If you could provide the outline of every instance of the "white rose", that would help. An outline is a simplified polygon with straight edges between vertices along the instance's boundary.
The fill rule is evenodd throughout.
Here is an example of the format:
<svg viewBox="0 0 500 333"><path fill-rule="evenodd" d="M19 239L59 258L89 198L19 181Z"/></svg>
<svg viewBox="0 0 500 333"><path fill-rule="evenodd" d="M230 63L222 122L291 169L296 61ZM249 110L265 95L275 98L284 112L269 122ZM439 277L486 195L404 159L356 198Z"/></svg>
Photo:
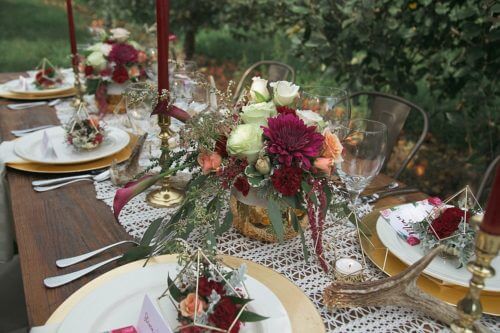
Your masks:
<svg viewBox="0 0 500 333"><path fill-rule="evenodd" d="M276 81L278 82L273 82L269 85L273 88L274 97L273 100L277 105L282 106L286 106L291 104L294 100L298 94L300 87L290 82L286 81Z"/></svg>
<svg viewBox="0 0 500 333"><path fill-rule="evenodd" d="M267 119L276 115L277 113L274 103L270 102L264 102L260 103L250 104L242 107L242 111L241 116L242 119L245 124L252 124L267 125Z"/></svg>
<svg viewBox="0 0 500 333"><path fill-rule="evenodd" d="M106 60L104 56L101 52L97 51L95 51L91 53L86 59L87 64L99 70L100 69L104 68L104 67L106 64Z"/></svg>
<svg viewBox="0 0 500 333"><path fill-rule="evenodd" d="M116 29L111 29L110 31L112 35L111 38L119 42L123 42L127 40L129 38L130 34L131 33L127 30L123 28L114 28Z"/></svg>
<svg viewBox="0 0 500 333"><path fill-rule="evenodd" d="M253 77L252 80L252 84L250 88L250 93L251 101L253 101L258 103L265 102L269 101L270 98L270 94L267 88L268 80L263 79L259 77Z"/></svg>
<svg viewBox="0 0 500 333"><path fill-rule="evenodd" d="M110 44L104 43L97 43L87 48L88 51L96 52L100 52L101 53L105 56L108 56L110 51L111 51L112 46Z"/></svg>
<svg viewBox="0 0 500 333"><path fill-rule="evenodd" d="M319 125L317 126L321 127L325 125L325 123L322 117L317 113L313 111L309 110L296 110L296 113L299 118L303 120L306 125L310 126L315 125Z"/></svg>

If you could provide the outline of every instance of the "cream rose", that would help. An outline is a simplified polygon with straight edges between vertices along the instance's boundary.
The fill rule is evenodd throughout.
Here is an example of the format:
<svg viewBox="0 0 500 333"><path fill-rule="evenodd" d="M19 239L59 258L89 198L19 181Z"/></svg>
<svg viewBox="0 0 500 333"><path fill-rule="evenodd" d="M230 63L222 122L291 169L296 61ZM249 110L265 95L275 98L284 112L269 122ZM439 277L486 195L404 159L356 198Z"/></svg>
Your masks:
<svg viewBox="0 0 500 333"><path fill-rule="evenodd" d="M276 108L273 102L264 102L260 103L250 104L242 107L242 111L241 116L242 119L245 124L252 124L267 125L267 118L275 116L277 113Z"/></svg>
<svg viewBox="0 0 500 333"><path fill-rule="evenodd" d="M104 56L108 56L110 52L112 47L110 44L104 43L97 43L87 48L88 51L99 52L103 54Z"/></svg>
<svg viewBox="0 0 500 333"><path fill-rule="evenodd" d="M263 146L263 140L262 136L263 130L261 129L259 124L243 124L237 126L230 134L227 141L227 150L230 155L242 157L246 157L249 162L254 162L257 158L259 153Z"/></svg>
<svg viewBox="0 0 500 333"><path fill-rule="evenodd" d="M290 82L286 81L278 81L276 82L272 82L270 85L273 89L274 98L273 99L276 104L280 106L286 106L291 104L295 99L298 94L300 87Z"/></svg>
<svg viewBox="0 0 500 333"><path fill-rule="evenodd" d="M111 38L119 42L123 42L127 40L129 38L130 34L131 33L127 30L123 28L115 28L110 30L111 34Z"/></svg>
<svg viewBox="0 0 500 333"><path fill-rule="evenodd" d="M270 94L267 87L268 81L259 77L253 77L252 80L252 84L250 88L250 93L251 101L258 103L265 102L269 101L270 97Z"/></svg>
<svg viewBox="0 0 500 333"><path fill-rule="evenodd" d="M103 68L106 64L106 60L104 56L101 52L97 51L94 51L88 56L86 60L87 64L99 70Z"/></svg>
<svg viewBox="0 0 500 333"><path fill-rule="evenodd" d="M316 125L320 127L324 127L325 123L322 117L317 113L313 111L309 110L296 110L296 113L299 118L303 120L305 124L309 126Z"/></svg>

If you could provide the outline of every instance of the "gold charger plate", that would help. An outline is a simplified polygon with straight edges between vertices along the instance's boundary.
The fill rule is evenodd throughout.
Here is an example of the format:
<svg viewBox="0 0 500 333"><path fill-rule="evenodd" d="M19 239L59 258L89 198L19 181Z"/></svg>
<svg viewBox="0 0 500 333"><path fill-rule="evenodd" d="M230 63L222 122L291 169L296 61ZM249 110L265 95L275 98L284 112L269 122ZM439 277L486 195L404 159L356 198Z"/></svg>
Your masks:
<svg viewBox="0 0 500 333"><path fill-rule="evenodd" d="M320 333L325 332L324 324L322 319L314 305L302 291L288 279L276 272L259 264L246 260L230 256L222 256L224 262L229 266L236 267L244 263L247 265L248 270L247 274L264 284L277 296L285 308L287 312L292 325L292 330L296 333L309 332ZM54 324L61 323L72 308L94 289L111 280L121 275L141 267L145 264L145 260L140 260L114 269L104 274L93 280L78 290L62 303L48 319L46 324ZM165 263L177 263L176 255L162 255L151 259L147 265L151 265Z"/></svg>
<svg viewBox="0 0 500 333"><path fill-rule="evenodd" d="M130 139L129 144L121 151L113 155L101 159L79 164L72 164L56 165L33 163L7 163L7 166L13 169L37 173L74 173L95 170L104 168L110 166L115 159L119 163L128 159L130 156L137 140L137 136L133 135L129 133Z"/></svg>
<svg viewBox="0 0 500 333"><path fill-rule="evenodd" d="M401 261L388 250L383 244L379 238L376 229L376 223L380 214L379 213L382 208L375 210L363 218L362 222L367 226L371 234L369 237L362 236L361 241L363 250L370 260L380 269L389 276L394 276L406 269L408 266ZM444 284L440 281L422 274L416 282L419 288L429 294L451 305L456 306L457 302L463 298L467 291L467 288L455 285L448 284ZM483 292L481 298L484 313L496 316L500 316L500 293L490 292Z"/></svg>
<svg viewBox="0 0 500 333"><path fill-rule="evenodd" d="M56 92L56 93L37 94L21 93L23 94L6 91L0 92L0 98L12 99L19 100L38 100L53 99L69 97L74 96L76 92L76 88L70 88L65 90Z"/></svg>

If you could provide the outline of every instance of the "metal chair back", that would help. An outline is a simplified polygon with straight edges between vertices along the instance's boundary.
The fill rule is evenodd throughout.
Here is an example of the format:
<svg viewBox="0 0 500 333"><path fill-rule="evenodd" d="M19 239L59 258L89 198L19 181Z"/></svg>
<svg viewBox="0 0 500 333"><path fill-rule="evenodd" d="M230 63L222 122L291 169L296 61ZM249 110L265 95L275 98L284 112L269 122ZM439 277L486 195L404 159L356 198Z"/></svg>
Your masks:
<svg viewBox="0 0 500 333"><path fill-rule="evenodd" d="M350 94L350 99L366 96L371 99L370 107L371 111L370 119L385 123L388 129L388 138L386 156L386 163L388 162L403 127L410 112L414 110L420 113L423 119L423 127L420 135L415 145L404 160L399 168L393 176L396 180L397 179L420 148L428 132L429 126L429 121L427 113L423 109L411 102L400 97L388 94L376 92L367 92L362 91Z"/></svg>
<svg viewBox="0 0 500 333"><path fill-rule="evenodd" d="M286 80L293 82L295 81L295 73L294 69L290 66L284 63L276 61L268 60L264 60L253 64L244 72L237 86L234 96L233 100L237 101L243 91L244 85L250 79L253 72L258 68L262 66L267 66L267 73L264 78L271 82Z"/></svg>
<svg viewBox="0 0 500 333"><path fill-rule="evenodd" d="M490 163L486 170L485 174L484 174L478 189L476 193L476 198L481 204L481 198L485 191L487 185L491 179L490 179L494 174L495 171L497 167L500 167L500 155L499 155ZM483 202L486 202L486 198L485 201Z"/></svg>

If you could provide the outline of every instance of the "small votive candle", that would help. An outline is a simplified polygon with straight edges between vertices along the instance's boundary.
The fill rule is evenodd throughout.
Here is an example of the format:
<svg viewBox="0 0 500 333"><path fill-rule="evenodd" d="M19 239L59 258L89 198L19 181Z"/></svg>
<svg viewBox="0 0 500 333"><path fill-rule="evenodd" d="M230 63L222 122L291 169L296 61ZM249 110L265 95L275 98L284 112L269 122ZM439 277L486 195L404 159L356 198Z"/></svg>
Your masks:
<svg viewBox="0 0 500 333"><path fill-rule="evenodd" d="M339 258L335 263L334 272L334 276L337 281L344 282L359 282L363 281L363 273L362 275L363 268L360 262L356 261L355 259L349 258Z"/></svg>

